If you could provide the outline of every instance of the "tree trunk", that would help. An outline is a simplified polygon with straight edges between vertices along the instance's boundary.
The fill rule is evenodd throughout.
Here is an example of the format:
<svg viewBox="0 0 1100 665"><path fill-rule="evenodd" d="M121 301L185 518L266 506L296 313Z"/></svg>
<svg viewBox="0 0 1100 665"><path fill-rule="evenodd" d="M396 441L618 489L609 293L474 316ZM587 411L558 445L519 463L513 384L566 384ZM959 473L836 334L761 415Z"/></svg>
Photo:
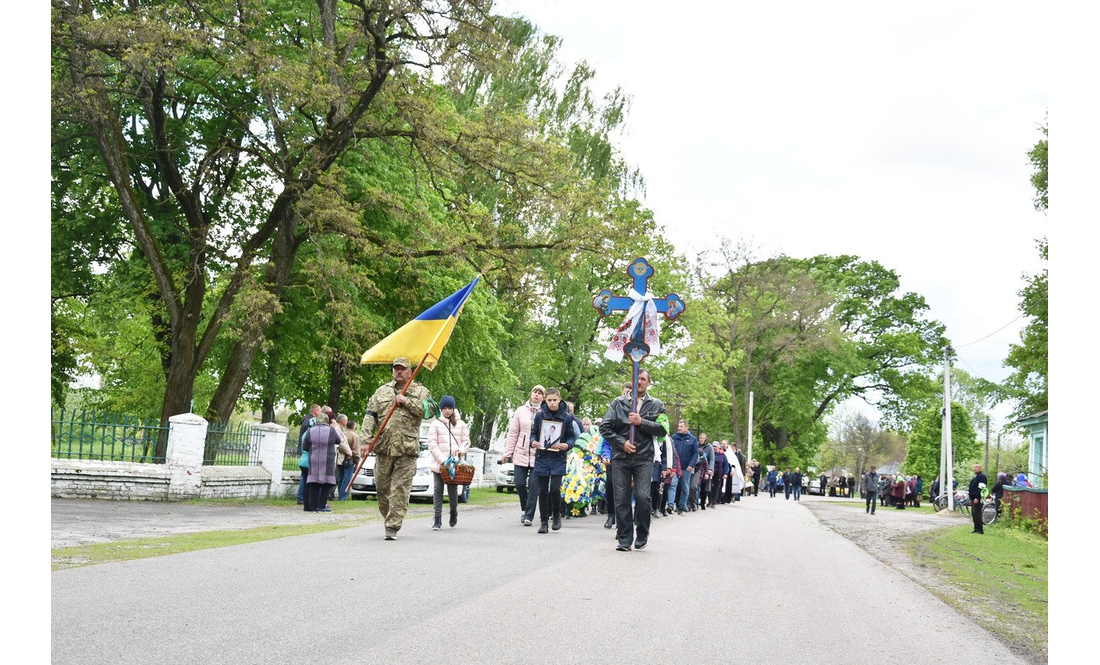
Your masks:
<svg viewBox="0 0 1100 665"><path fill-rule="evenodd" d="M340 413L341 405L341 397L347 372L347 363L342 355L338 351L334 353L330 366L330 376L328 398L327 404L333 409L334 413Z"/></svg>
<svg viewBox="0 0 1100 665"><path fill-rule="evenodd" d="M182 348L173 351L174 360L166 378L165 393L161 413L161 427L168 428L170 417L191 412L194 384L196 373L192 367L192 363L185 360L186 356L193 356L195 346L191 343L174 345ZM159 458L166 457L167 441L167 429L163 429L158 437L155 455Z"/></svg>
<svg viewBox="0 0 1100 665"><path fill-rule="evenodd" d="M740 450L747 450L747 441L741 434L740 411L738 403L736 387L736 377L734 372L731 368L727 374L728 389L730 393L731 405L731 409L730 420L734 442L738 444Z"/></svg>
<svg viewBox="0 0 1100 665"><path fill-rule="evenodd" d="M260 345L272 323L276 306L290 280L291 269L299 243L294 238L300 217L288 207L276 233L270 261L265 272L265 282L271 297L262 311L254 313L242 336L234 345L207 412L207 418L227 422L234 411L238 397L248 377Z"/></svg>
<svg viewBox="0 0 1100 665"><path fill-rule="evenodd" d="M276 386L278 367L279 363L274 355L268 355L265 359L265 377L261 391L261 422L268 423L275 422L275 406L278 395L275 386Z"/></svg>

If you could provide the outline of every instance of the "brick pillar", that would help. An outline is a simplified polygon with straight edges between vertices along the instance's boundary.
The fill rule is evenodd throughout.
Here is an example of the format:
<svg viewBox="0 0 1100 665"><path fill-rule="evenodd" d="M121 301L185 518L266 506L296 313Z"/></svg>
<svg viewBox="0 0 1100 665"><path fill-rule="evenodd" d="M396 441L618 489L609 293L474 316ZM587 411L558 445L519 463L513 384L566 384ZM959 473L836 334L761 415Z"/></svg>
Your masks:
<svg viewBox="0 0 1100 665"><path fill-rule="evenodd" d="M259 457L261 466L270 473L271 479L268 497L280 497L284 495L282 484L284 452L288 432L288 428L274 423L264 423L253 426L253 432L259 434Z"/></svg>
<svg viewBox="0 0 1100 665"><path fill-rule="evenodd" d="M173 500L189 499L199 497L201 489L201 473L208 422L202 417L192 413L187 413L173 416L169 419L170 425L166 457L166 465L169 471L168 499Z"/></svg>

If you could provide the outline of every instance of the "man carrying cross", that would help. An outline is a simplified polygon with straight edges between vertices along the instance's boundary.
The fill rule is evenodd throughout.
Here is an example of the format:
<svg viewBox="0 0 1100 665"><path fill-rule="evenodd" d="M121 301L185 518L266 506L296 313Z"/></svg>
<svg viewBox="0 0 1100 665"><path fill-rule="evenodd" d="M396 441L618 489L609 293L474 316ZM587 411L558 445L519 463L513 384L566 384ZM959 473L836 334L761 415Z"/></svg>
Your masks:
<svg viewBox="0 0 1100 665"><path fill-rule="evenodd" d="M663 402L647 394L650 381L649 370L639 368L637 376L637 393L633 396L625 395L617 398L611 403L600 426L600 433L611 446L615 515L617 531L617 551L630 551L632 543L636 549L643 549L647 544L651 518L651 478L654 466L654 438L666 436L665 426L655 421L665 410ZM636 499L632 510L631 502L632 491ZM637 406L631 409L635 396ZM633 425L633 441L629 437Z"/></svg>
<svg viewBox="0 0 1100 665"><path fill-rule="evenodd" d="M649 372L640 368L641 361L651 353L659 352L659 320L657 314L662 313L670 320L674 320L686 309L683 302L675 293L662 298L656 298L647 290L648 280L655 272L644 258L639 257L627 268L633 284L628 297L613 296L607 288L597 294L591 303L603 317L614 311L627 311L626 318L613 335L605 357L616 362L628 355L633 365L633 392L613 400L599 430L612 447L612 469L618 551L630 551L632 538L635 549L643 549L647 544L651 514L651 490L650 479L656 462L654 437L664 437L668 433L665 426L655 421L664 411L664 404L647 394L651 382ZM667 469L674 461L670 458L661 458L661 469ZM631 492L635 497L635 512L631 514Z"/></svg>

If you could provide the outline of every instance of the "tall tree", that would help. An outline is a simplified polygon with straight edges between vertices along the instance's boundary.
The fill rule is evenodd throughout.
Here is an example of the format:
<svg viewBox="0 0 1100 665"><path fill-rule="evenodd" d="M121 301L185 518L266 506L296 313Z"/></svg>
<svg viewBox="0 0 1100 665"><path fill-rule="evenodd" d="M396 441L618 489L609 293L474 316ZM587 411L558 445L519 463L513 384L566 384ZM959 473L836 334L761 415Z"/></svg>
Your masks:
<svg viewBox="0 0 1100 665"><path fill-rule="evenodd" d="M317 200L310 200L352 140L402 135L409 129L369 114L382 103L384 87L391 78L412 80L414 68L471 53L470 43L493 45L486 1L338 3L334 0L266 2L255 0L209 0L199 3L56 1L53 9L54 114L83 128L93 140L115 200L129 228L126 237L151 276L154 329L166 378L162 419L190 409L196 376L230 317L239 313L240 347L234 348L211 407L214 416L227 415L286 285L295 253L305 238L301 223Z"/></svg>
<svg viewBox="0 0 1100 665"><path fill-rule="evenodd" d="M919 404L936 390L929 377L944 343L942 324L928 319L926 302L917 294L899 292L898 276L876 262L866 262L850 256L820 256L807 259L781 257L765 261L728 261L723 275L709 282L703 297L718 304L707 313L706 328L693 327L693 345L703 343L697 353L701 363L718 362L724 368L730 420L736 439L743 440L742 420L749 390L756 394L753 428L759 428L764 451L778 464L812 459L815 449L828 435L822 418L847 398L857 397L876 407L890 424L905 422L912 404Z"/></svg>
<svg viewBox="0 0 1100 665"><path fill-rule="evenodd" d="M917 419L908 440L908 447L903 468L906 474L918 474L927 479L937 476L940 471L941 444L943 424L942 406L930 406ZM974 462L978 462L981 451L969 414L962 405L953 402L951 410L951 426L952 448L954 454L952 471L956 478L967 478L966 471Z"/></svg>
<svg viewBox="0 0 1100 665"><path fill-rule="evenodd" d="M1020 344L1011 344L1004 365L1014 370L1002 385L1005 397L1016 402L1015 417L1023 417L1048 409L1048 281L1046 264L1048 255L1047 239L1037 241L1044 268L1035 275L1024 275L1025 285L1018 293L1020 300L1019 308L1027 321L1022 330Z"/></svg>
<svg viewBox="0 0 1100 665"><path fill-rule="evenodd" d="M1018 293L1020 300L1019 308L1027 322L1022 330L1020 344L1011 344L1004 365L1014 370L1002 385L1004 396L1016 402L1015 417L1023 417L1048 409L1047 377L1048 373L1048 292L1047 277L1048 239L1044 236L1036 241L1043 268L1039 273L1032 275L1023 274L1025 285ZM1029 160L1035 171L1030 178L1036 193L1034 208L1044 214L1048 206L1047 177L1048 125L1044 123L1040 128L1043 136L1028 153Z"/></svg>

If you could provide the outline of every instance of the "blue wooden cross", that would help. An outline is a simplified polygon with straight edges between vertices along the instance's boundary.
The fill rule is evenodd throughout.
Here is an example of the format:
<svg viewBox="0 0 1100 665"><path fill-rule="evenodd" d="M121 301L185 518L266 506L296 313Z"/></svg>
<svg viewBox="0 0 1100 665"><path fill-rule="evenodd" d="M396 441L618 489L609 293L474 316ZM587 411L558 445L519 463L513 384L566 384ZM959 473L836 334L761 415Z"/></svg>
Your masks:
<svg viewBox="0 0 1100 665"><path fill-rule="evenodd" d="M632 411L637 411L637 387L640 362L649 355L651 349L640 333L644 328L644 316L632 323L635 327L630 340L624 346L624 354L630 357L633 363L632 392ZM614 296L609 289L603 289L593 299L592 304L602 316L607 316L616 311L628 311L635 301L629 296ZM643 296L647 293L648 280L654 273L654 269L645 258L639 257L626 269L633 281L633 290ZM653 302L658 313L664 313L667 319L674 320L685 310L685 304L677 294L668 294L664 299L653 298ZM633 443L634 425L630 426L630 442Z"/></svg>

